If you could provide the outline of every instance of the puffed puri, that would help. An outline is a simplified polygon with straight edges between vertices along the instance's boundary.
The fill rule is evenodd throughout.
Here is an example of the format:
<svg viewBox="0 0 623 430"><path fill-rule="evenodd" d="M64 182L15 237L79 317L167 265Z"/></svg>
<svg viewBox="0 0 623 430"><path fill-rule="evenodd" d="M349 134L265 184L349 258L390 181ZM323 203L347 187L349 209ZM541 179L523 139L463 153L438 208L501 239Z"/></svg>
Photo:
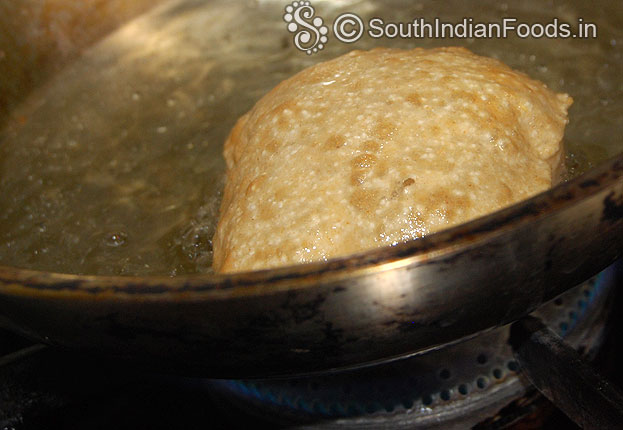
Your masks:
<svg viewBox="0 0 623 430"><path fill-rule="evenodd" d="M463 48L449 48L404 50L380 48L367 51L355 51L306 69L279 84L237 121L225 144L226 184L213 246L215 271L222 273L263 269L323 260L415 239L501 209L550 188L559 178L564 165L562 142L571 96L554 93L544 85L494 59L476 55Z"/></svg>

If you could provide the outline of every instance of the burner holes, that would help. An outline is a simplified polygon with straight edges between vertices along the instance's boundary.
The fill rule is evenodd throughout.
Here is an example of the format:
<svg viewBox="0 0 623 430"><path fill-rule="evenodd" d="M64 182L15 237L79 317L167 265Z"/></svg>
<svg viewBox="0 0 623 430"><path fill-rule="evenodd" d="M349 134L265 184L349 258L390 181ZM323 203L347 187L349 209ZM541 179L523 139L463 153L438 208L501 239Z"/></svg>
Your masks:
<svg viewBox="0 0 623 430"><path fill-rule="evenodd" d="M479 377L476 382L477 387L480 389L484 389L487 387L488 383L487 378L483 377Z"/></svg>
<svg viewBox="0 0 623 430"><path fill-rule="evenodd" d="M507 363L507 367L510 371L514 372L516 372L519 370L519 366L517 362L513 360L514 361L510 361Z"/></svg>
<svg viewBox="0 0 623 430"><path fill-rule="evenodd" d="M422 397L422 404L425 406L430 406L433 402L433 397L430 395L426 395Z"/></svg>
<svg viewBox="0 0 623 430"><path fill-rule="evenodd" d="M440 394L440 398L445 401L446 401L450 400L451 396L451 392L448 390L442 390Z"/></svg>
<svg viewBox="0 0 623 430"><path fill-rule="evenodd" d="M477 357L477 362L482 365L486 364L488 361L488 359L486 355L484 354L479 354Z"/></svg>
<svg viewBox="0 0 623 430"><path fill-rule="evenodd" d="M554 300L554 304L557 306L562 306L564 302L563 303L563 299L559 297Z"/></svg>
<svg viewBox="0 0 623 430"><path fill-rule="evenodd" d="M567 323L565 322L561 322L559 325L560 330L563 335L568 331L569 327Z"/></svg>
<svg viewBox="0 0 623 430"><path fill-rule="evenodd" d="M577 304L577 305L580 310L584 310L586 307L587 306L585 301L583 300L579 300Z"/></svg>
<svg viewBox="0 0 623 430"><path fill-rule="evenodd" d="M402 404L405 410L408 410L412 408L414 403L412 399L403 399Z"/></svg>
<svg viewBox="0 0 623 430"><path fill-rule="evenodd" d="M451 375L451 372L447 369L442 369L439 373L439 377L444 380L446 380L450 379Z"/></svg>
<svg viewBox="0 0 623 430"><path fill-rule="evenodd" d="M462 395L467 395L469 392L469 388L467 384L460 384L458 387L458 392Z"/></svg>
<svg viewBox="0 0 623 430"><path fill-rule="evenodd" d="M504 375L502 370L498 368L495 368L492 373L494 378L499 380L500 378L501 380Z"/></svg>

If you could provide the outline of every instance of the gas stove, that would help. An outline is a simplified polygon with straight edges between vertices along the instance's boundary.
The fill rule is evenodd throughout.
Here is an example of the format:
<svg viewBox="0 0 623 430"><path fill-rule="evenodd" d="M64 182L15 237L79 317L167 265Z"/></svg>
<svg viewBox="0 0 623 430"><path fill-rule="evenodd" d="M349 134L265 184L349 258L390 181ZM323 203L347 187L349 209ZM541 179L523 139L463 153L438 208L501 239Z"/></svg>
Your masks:
<svg viewBox="0 0 623 430"><path fill-rule="evenodd" d="M375 429L379 428L418 429L456 429L465 428L488 429L572 429L577 427L534 389L522 374L509 343L509 327L502 327L477 336L470 340L422 355L359 369L286 379L256 380L216 380L150 373L139 368L35 344L8 332L0 332L0 430L55 429L124 429L219 428ZM616 334L623 326L623 315L610 311L623 303L623 296L616 287L621 283L621 268L618 264L540 308L534 314L562 337L616 385L623 386L623 371L619 367L623 354L616 341Z"/></svg>

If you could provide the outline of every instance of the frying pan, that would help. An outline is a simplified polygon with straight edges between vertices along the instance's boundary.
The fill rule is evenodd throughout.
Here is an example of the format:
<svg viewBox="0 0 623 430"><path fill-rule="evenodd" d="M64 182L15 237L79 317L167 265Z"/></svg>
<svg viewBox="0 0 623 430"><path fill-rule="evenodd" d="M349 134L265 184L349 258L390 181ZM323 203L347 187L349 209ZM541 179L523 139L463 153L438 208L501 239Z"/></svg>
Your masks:
<svg viewBox="0 0 623 430"><path fill-rule="evenodd" d="M544 81L555 90L569 92L576 100L567 134L566 149L577 155L587 148L585 167L570 168L575 177L540 195L485 217L418 240L319 263L231 275L197 274L120 276L107 274L59 273L7 258L0 270L0 324L42 342L69 350L87 352L179 373L221 377L260 377L320 372L360 366L421 353L514 321L609 265L623 254L623 202L622 107L621 8L616 2L600 2L600 6L576 2L544 8L540 2L509 5L496 2L421 2L312 2L327 23L344 11L405 21L420 16L495 18L514 15L539 22L557 16L570 21L580 16L599 24L599 38L592 40L383 40L363 40L352 46L332 40L321 54L308 56L295 50L282 20L284 2L173 1L153 7L149 2L57 2L3 4L0 42L2 85L0 120L4 128L1 145L5 159L0 175L6 184L7 148L17 148L15 140L32 130L51 129L67 115L86 111L99 119L88 125L94 145L104 146L121 120L131 111L137 134L154 128L154 118L166 118L165 103L153 104L165 92L164 77L189 93L198 93L207 86L228 81L229 95L217 101L213 122L201 130L210 136L210 152L216 160L224 136L237 117L274 84L306 66L354 49L388 44L405 48L417 46L464 45L479 53L494 55ZM143 106L138 109L121 96L130 74L141 77ZM208 183L223 172L217 161L204 175ZM186 128L202 124L200 115L182 125ZM600 117L602 127L589 128ZM208 60L211 71L200 72ZM64 103L48 102L64 97Z"/></svg>

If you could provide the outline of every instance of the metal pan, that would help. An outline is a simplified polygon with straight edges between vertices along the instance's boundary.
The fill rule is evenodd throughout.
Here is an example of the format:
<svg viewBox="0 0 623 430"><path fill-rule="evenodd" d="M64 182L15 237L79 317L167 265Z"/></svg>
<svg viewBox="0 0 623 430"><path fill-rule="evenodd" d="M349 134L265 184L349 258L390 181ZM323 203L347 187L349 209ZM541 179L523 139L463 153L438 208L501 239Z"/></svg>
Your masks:
<svg viewBox="0 0 623 430"><path fill-rule="evenodd" d="M593 275L623 254L623 154L606 160L608 151L602 151L601 164L541 195L491 215L420 240L320 263L234 275L122 276L64 274L5 266L0 267L0 324L48 344L141 363L175 372L220 377L244 377L309 373L363 365L423 352L516 320L557 295ZM116 79L126 70L139 71L147 87L162 88L157 79L171 58L181 66L164 70L175 76L204 62L185 61L204 49L212 49L213 70L238 70L227 78L252 82L244 94L233 91L231 97L242 102L221 105L228 118L213 126L224 130L274 83L301 67L365 45L350 46L333 43L316 59L299 54L284 39L282 2L241 3L180 1L161 5L113 33L119 23L101 26L100 34L112 34L77 58L83 47L70 43L73 52L42 67L41 56L16 60L5 69L4 121L8 131L15 129L15 112L22 112L27 90L43 87L48 96L84 88L78 95L91 94L85 105L75 102L75 109L93 109L103 117L129 108L117 101L119 86L110 93L101 90L107 76ZM578 48L593 56L595 49L612 49L611 71L595 77L586 76L581 69L595 64L599 58L580 59L571 80L546 82L557 89L571 91L590 79L609 89L611 105L621 99L621 53L616 49L620 16L615 5L605 3L595 12L578 3L558 12L570 15L582 13L599 21L606 37L577 46L553 40L517 48L516 67L530 60L530 52L549 53L549 64L561 64L561 57ZM358 2L325 8L327 21L342 11L355 11L366 17L384 13L393 20L428 13L467 15L463 2L449 3L441 11L428 10L428 5L397 8L398 3ZM39 106L30 109L33 127L54 125L54 109ZM469 47L477 51L498 53L510 50L502 41L486 41ZM146 130L151 117L165 115L154 106L135 119L138 130ZM484 16L518 13L523 10L500 11L493 2L479 5ZM387 41L401 47L425 44L447 45L449 41ZM92 127L103 136L114 124L101 121ZM616 116L611 122L609 140L619 138ZM190 91L197 91L197 79L177 83ZM154 49L147 43L165 40L182 41ZM242 30L239 22L253 22L254 17L263 19L254 27ZM205 39L193 39L199 25L209 34ZM607 149L618 154L622 147L619 139ZM580 108L592 99L589 95L575 99ZM10 145L11 133L6 131L2 145ZM24 79L25 70L31 70L32 83ZM581 136L577 123L570 135ZM256 69L257 78L246 73ZM130 43L128 33L138 38Z"/></svg>

